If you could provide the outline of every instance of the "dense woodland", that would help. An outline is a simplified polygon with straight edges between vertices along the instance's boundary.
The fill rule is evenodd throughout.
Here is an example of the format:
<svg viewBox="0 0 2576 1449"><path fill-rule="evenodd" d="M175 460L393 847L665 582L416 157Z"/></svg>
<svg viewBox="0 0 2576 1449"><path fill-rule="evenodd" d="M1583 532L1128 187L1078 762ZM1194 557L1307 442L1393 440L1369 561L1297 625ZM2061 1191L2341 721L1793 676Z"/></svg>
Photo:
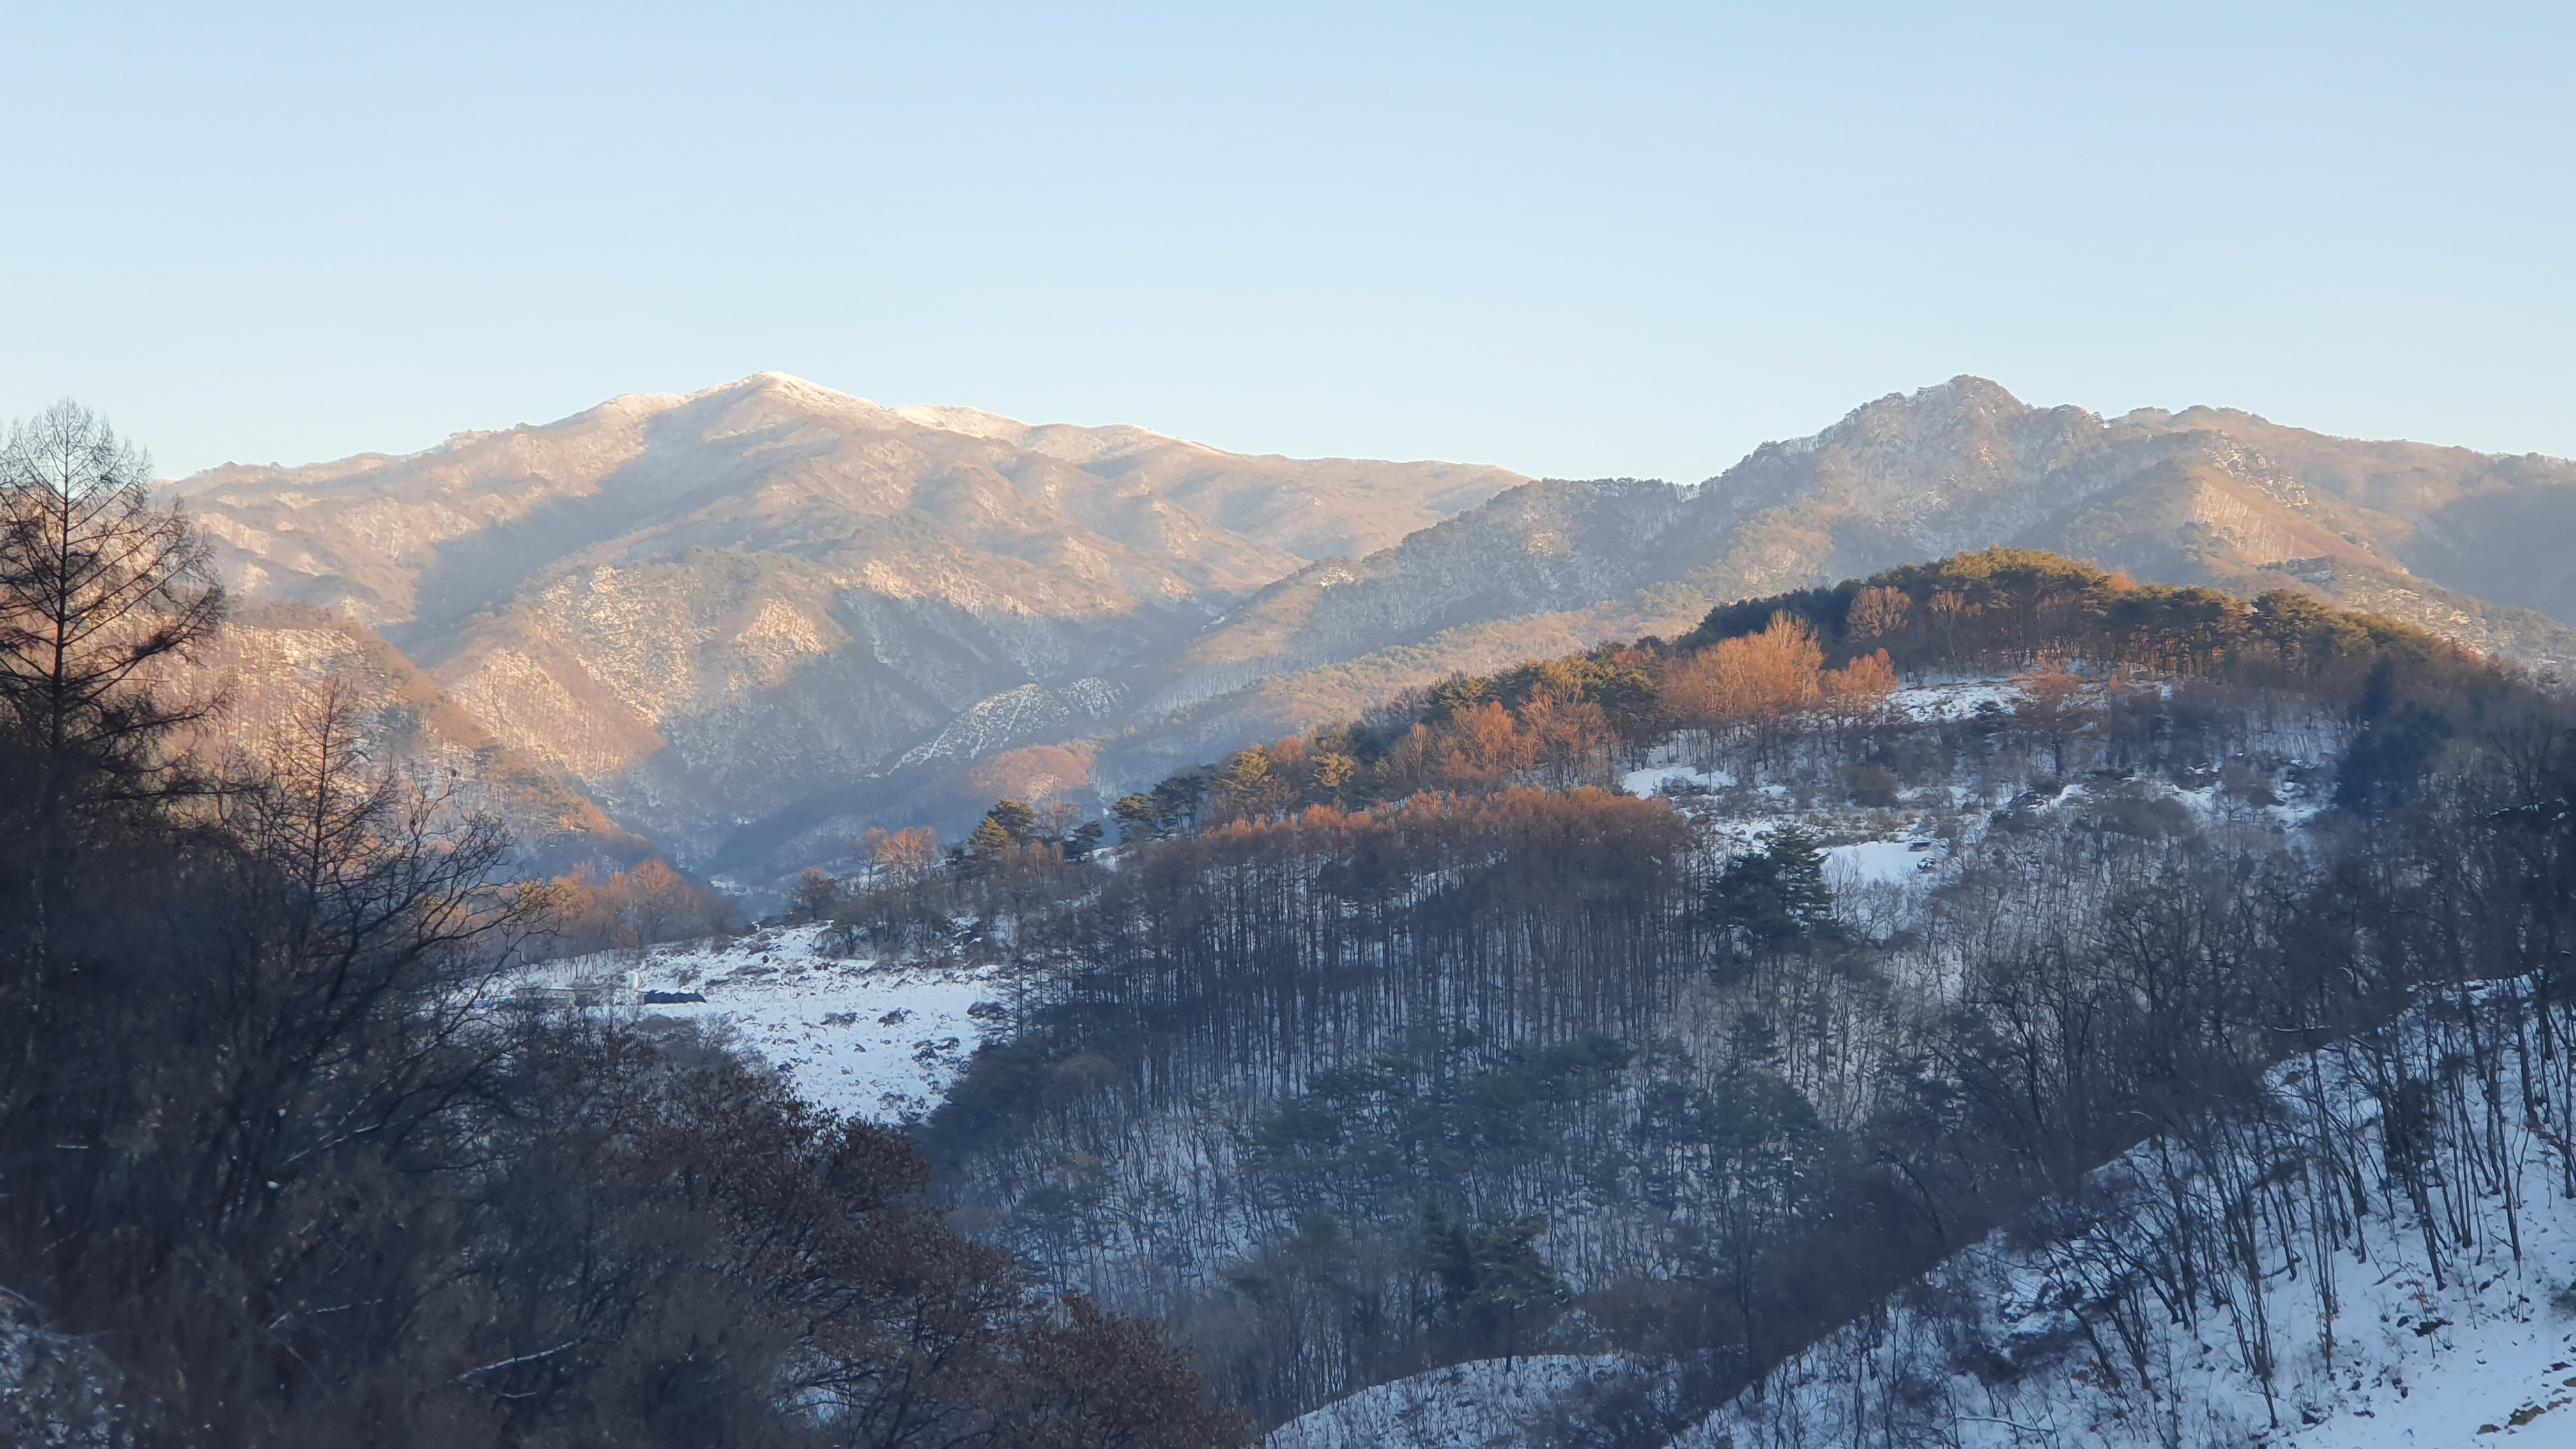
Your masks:
<svg viewBox="0 0 2576 1449"><path fill-rule="evenodd" d="M2556 692L2416 631L2279 593L2254 600L2146 585L2047 556L1998 550L1714 612L1700 631L1449 682L1352 724L1246 751L1117 802L1123 844L1093 859L1011 801L945 866L882 867L807 894L861 951L1010 962L1019 1022L918 1129L962 1223L1059 1283L1182 1325L1223 1393L1267 1421L1428 1365L1551 1345L1670 1355L1690 1392L1621 1430L1649 1443L1947 1254L2066 1192L2140 1140L2235 1118L2280 1059L2380 1027L2424 984L2516 979L2555 1002L2567 899L2568 714ZM1908 831L1927 846L1921 880L1832 881L1819 847ZM1975 709L1918 713L1901 683L1995 679ZM1683 763L1694 793L1645 799L1614 788L1625 770Z"/></svg>
<svg viewBox="0 0 2576 1449"><path fill-rule="evenodd" d="M810 1112L762 1070L693 1032L553 1013L500 990L521 948L560 929L650 937L698 898L645 870L570 889L497 880L507 841L440 789L373 766L356 719L333 705L272 758L206 762L173 753L170 733L214 707L150 690L156 664L208 641L226 611L189 520L149 497L147 465L94 418L67 404L12 432L0 457L0 1080L0 1345L11 1374L0 1439L27 1444L1211 1445L1244 1441L1240 1417L1209 1402L1188 1354L1155 1326L1034 1285L1004 1252L959 1238L927 1200L928 1164L901 1136Z"/></svg>

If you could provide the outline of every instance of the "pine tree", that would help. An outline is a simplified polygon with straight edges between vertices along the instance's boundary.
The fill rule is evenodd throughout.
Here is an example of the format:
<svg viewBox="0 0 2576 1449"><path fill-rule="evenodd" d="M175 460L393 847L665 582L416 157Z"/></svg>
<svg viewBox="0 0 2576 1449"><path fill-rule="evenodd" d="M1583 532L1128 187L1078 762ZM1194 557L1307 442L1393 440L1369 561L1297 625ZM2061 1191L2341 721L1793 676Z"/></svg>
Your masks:
<svg viewBox="0 0 2576 1449"><path fill-rule="evenodd" d="M975 859L986 860L996 858L1013 843L1012 835L998 820L989 815L971 831L966 841L968 851Z"/></svg>
<svg viewBox="0 0 2576 1449"><path fill-rule="evenodd" d="M1706 908L1709 919L1737 939L1741 947L1756 953L1774 952L1839 935L1831 891L1823 876L1821 852L1813 835L1795 825L1783 825L1763 836L1764 849L1732 861L1708 890Z"/></svg>
<svg viewBox="0 0 2576 1449"><path fill-rule="evenodd" d="M1517 1349L1521 1330L1531 1316L1563 1303L1568 1295L1564 1284L1536 1248L1535 1242L1551 1225L1546 1213L1535 1213L1507 1223L1488 1226L1476 1235L1471 1255L1474 1286L1459 1306L1470 1319L1502 1332L1507 1362Z"/></svg>
<svg viewBox="0 0 2576 1449"><path fill-rule="evenodd" d="M986 820L996 826L1004 835L1008 843L1024 844L1034 837L1038 823L1038 815L1034 807L1024 801L1006 797L996 801L995 805L987 812Z"/></svg>

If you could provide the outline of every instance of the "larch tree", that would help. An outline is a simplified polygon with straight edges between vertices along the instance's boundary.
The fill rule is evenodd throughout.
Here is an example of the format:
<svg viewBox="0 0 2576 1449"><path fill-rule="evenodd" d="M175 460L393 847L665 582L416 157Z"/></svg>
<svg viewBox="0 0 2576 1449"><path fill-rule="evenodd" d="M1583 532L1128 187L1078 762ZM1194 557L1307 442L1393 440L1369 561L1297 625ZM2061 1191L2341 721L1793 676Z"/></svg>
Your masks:
<svg viewBox="0 0 2576 1449"><path fill-rule="evenodd" d="M1855 641L1879 639L1896 633L1906 622L1911 609L1911 598L1903 590L1886 586L1869 586L1861 589L1854 598L1845 620L1846 633Z"/></svg>
<svg viewBox="0 0 2576 1449"><path fill-rule="evenodd" d="M127 780L145 764L138 749L207 706L173 703L140 686L147 666L206 641L223 616L226 598L213 573L206 541L176 504L159 504L151 494L149 456L116 436L104 419L67 400L12 428L0 449L0 700L36 743L49 781L58 789L76 755L95 765L120 765Z"/></svg>
<svg viewBox="0 0 2576 1449"><path fill-rule="evenodd" d="M23 893L25 965L43 975L73 838L72 817L169 793L177 783L158 744L172 727L205 713L206 703L175 703L147 687L149 667L206 641L222 619L226 605L203 538L178 508L153 499L148 455L117 437L104 419L68 399L11 428L0 446L0 710L20 745L2 783L32 805L32 830L11 854L0 900Z"/></svg>

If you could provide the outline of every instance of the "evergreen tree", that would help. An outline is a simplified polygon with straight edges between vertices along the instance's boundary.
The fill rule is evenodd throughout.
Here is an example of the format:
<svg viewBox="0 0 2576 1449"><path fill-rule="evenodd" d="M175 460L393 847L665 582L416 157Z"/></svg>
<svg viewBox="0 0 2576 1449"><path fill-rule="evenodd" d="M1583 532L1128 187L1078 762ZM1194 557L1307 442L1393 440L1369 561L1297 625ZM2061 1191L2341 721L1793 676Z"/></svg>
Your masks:
<svg viewBox="0 0 2576 1449"><path fill-rule="evenodd" d="M1009 843L1024 844L1034 838L1038 824L1038 815L1033 806L1021 800L1006 797L996 801L995 805L987 812L986 819L1001 830Z"/></svg>
<svg viewBox="0 0 2576 1449"><path fill-rule="evenodd" d="M2333 805L2359 814L2383 814L2407 801L2455 732L2451 720L2417 702L2396 700L2394 666L2383 658L2366 675L2362 696L2352 712L2359 726L2337 765Z"/></svg>
<svg viewBox="0 0 2576 1449"><path fill-rule="evenodd" d="M1781 951L1799 945L1840 935L1833 913L1833 895L1823 876L1822 855L1814 836L1796 825L1783 825L1763 835L1763 849L1732 861L1709 888L1705 911L1712 922L1728 932L1740 948L1757 954Z"/></svg>
<svg viewBox="0 0 2576 1449"><path fill-rule="evenodd" d="M1111 815L1120 825L1122 841L1129 842L1157 838L1165 833L1161 826L1162 812L1155 795L1142 793L1131 793L1119 798L1112 806Z"/></svg>
<svg viewBox="0 0 2576 1449"><path fill-rule="evenodd" d="M1460 1305L1468 1319L1501 1336L1508 1370L1529 1320L1564 1303L1569 1295L1564 1284L1534 1246L1550 1225L1546 1213L1534 1213L1504 1224L1490 1225L1477 1235L1471 1257L1474 1285Z"/></svg>

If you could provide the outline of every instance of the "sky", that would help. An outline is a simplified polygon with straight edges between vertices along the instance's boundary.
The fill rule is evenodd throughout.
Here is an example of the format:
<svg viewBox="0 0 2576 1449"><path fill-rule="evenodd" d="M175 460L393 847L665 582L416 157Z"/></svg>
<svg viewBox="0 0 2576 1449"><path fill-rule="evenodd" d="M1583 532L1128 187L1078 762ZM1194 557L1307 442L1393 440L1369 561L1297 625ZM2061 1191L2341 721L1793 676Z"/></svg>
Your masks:
<svg viewBox="0 0 2576 1449"><path fill-rule="evenodd" d="M1975 372L2031 401L2103 411L2216 403L2327 431L2576 456L2576 7L2561 5L1514 5L142 6L12 6L0 94L0 418L73 395L153 449L162 472L428 447L453 432L556 419L623 392L684 392L775 369L886 403L959 403L1037 421L1130 422L1240 451L1470 460L1547 476L1709 477L1764 440L1810 434L1868 399Z"/></svg>

